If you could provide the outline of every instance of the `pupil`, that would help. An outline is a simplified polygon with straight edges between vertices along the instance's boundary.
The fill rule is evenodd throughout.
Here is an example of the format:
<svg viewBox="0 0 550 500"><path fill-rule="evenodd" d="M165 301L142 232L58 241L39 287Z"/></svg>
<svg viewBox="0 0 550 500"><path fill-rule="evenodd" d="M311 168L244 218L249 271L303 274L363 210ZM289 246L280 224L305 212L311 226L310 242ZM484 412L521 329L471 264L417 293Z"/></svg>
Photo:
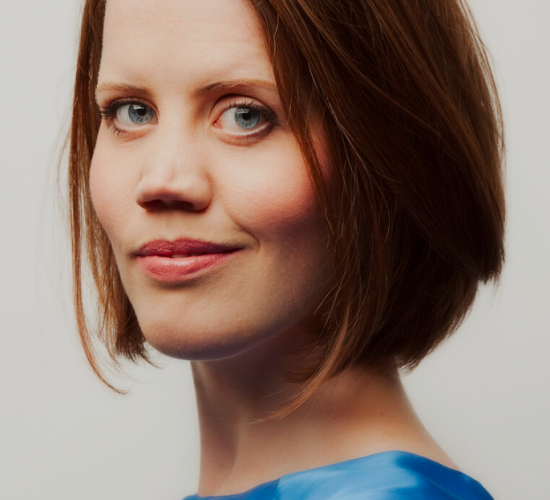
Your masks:
<svg viewBox="0 0 550 500"><path fill-rule="evenodd" d="M129 113L130 117L134 123L142 124L143 122L147 120L149 113L148 107L138 104L132 104L129 109Z"/></svg>
<svg viewBox="0 0 550 500"><path fill-rule="evenodd" d="M249 108L239 108L236 113L236 118L240 125L244 128L253 128L260 121L261 115L258 111L253 110ZM258 115L255 120L251 117L255 114ZM252 122L248 121L252 119Z"/></svg>

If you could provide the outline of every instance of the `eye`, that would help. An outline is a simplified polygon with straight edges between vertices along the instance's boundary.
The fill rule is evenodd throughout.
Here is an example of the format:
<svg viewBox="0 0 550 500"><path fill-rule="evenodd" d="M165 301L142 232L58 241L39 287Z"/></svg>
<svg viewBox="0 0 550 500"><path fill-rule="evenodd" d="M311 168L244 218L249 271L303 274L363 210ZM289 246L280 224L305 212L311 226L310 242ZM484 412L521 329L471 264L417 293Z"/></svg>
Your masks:
<svg viewBox="0 0 550 500"><path fill-rule="evenodd" d="M140 103L130 103L122 105L117 108L116 113L117 120L124 125L132 127L132 123L138 125L143 125L149 122L154 115L154 113L151 108ZM129 118L130 123L125 123L126 118Z"/></svg>
<svg viewBox="0 0 550 500"><path fill-rule="evenodd" d="M261 105L257 104L252 101L246 101L242 102L232 101L227 106L220 116L216 123L221 123L221 127L229 131L232 136L249 139L253 137L264 135L268 133L277 125L277 118L275 113L270 109Z"/></svg>
<svg viewBox="0 0 550 500"><path fill-rule="evenodd" d="M269 108L251 101L238 102L233 101L227 105L215 124L221 123L221 128L229 131L228 135L237 139L241 138L247 140L266 135L278 124L277 114ZM133 130L138 130L152 121L156 116L155 111L148 105L137 100L126 101L113 100L100 107L100 112L109 127L115 135L124 134ZM118 127L119 123L123 128Z"/></svg>
<svg viewBox="0 0 550 500"><path fill-rule="evenodd" d="M104 106L100 106L100 113L105 119L108 125L116 135L127 131L127 129L135 129L150 122L155 117L155 113L151 107L138 101L125 102L115 101L111 101ZM115 121L123 125L124 129L118 127Z"/></svg>

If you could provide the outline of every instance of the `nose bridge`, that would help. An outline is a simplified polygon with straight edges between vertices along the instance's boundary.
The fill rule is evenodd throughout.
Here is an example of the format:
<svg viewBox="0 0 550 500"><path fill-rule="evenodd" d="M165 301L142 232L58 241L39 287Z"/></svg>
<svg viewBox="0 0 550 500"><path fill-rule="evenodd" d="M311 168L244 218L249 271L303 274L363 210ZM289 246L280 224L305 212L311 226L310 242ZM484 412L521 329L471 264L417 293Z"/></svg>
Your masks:
<svg viewBox="0 0 550 500"><path fill-rule="evenodd" d="M199 159L198 147L198 143L195 129L190 121L190 117L182 111L176 110L172 110L167 112L160 118L153 135L153 155L157 159L149 166L155 170L171 172L173 176L182 168L189 171L194 169L193 160Z"/></svg>
<svg viewBox="0 0 550 500"><path fill-rule="evenodd" d="M167 117L159 122L149 139L150 150L145 154L142 166L142 174L136 190L136 201L141 204L151 201L185 201L201 207L208 203L211 193L206 161L194 129L182 115L173 114L171 117Z"/></svg>

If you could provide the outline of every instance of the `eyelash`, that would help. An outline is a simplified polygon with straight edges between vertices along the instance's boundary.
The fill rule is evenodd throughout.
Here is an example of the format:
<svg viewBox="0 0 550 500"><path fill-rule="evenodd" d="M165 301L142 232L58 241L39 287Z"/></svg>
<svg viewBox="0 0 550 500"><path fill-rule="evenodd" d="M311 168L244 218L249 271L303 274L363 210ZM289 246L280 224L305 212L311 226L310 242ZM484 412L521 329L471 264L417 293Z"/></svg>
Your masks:
<svg viewBox="0 0 550 500"><path fill-rule="evenodd" d="M276 114L269 108L256 104L252 101L239 102L233 99L221 112L220 116L228 110L234 107L241 108L245 108L259 112L267 119L270 125L256 132L249 134L235 135L246 140L250 140L256 136L260 136L266 134L279 124ZM121 100L113 99L99 106L99 113L105 120L107 125L116 136L127 133L127 131L118 128L114 123L118 108L126 104L139 104L150 108L150 106L140 100L132 99L123 99Z"/></svg>

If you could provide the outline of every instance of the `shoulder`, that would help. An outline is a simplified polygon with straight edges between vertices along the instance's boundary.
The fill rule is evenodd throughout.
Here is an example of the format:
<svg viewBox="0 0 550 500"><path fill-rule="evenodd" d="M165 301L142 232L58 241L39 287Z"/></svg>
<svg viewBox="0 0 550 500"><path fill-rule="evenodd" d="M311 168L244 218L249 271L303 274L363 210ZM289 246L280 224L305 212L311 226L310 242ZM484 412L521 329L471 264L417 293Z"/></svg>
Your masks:
<svg viewBox="0 0 550 500"><path fill-rule="evenodd" d="M495 500L479 482L462 472L452 469L430 459L408 452L388 451L304 472L281 478L278 485L277 500L417 500Z"/></svg>

